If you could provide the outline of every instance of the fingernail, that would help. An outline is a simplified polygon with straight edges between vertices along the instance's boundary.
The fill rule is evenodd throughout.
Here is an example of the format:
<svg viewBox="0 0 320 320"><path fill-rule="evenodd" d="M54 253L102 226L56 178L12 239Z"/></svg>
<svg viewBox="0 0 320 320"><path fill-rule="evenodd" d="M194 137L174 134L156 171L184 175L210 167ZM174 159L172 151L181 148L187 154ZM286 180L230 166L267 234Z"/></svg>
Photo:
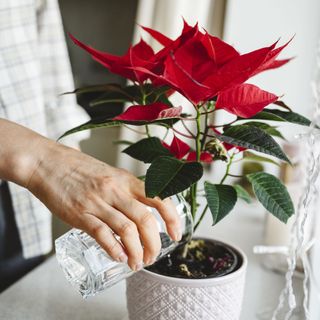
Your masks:
<svg viewBox="0 0 320 320"><path fill-rule="evenodd" d="M123 252L121 253L119 254L121 255L119 255L117 260L122 263L127 263L128 259L128 256Z"/></svg>
<svg viewBox="0 0 320 320"><path fill-rule="evenodd" d="M136 264L134 270L137 271L141 270L143 267L143 262L139 262L141 263Z"/></svg>
<svg viewBox="0 0 320 320"><path fill-rule="evenodd" d="M180 241L182 238L182 234L181 230L177 230L175 233L175 239L173 240Z"/></svg>

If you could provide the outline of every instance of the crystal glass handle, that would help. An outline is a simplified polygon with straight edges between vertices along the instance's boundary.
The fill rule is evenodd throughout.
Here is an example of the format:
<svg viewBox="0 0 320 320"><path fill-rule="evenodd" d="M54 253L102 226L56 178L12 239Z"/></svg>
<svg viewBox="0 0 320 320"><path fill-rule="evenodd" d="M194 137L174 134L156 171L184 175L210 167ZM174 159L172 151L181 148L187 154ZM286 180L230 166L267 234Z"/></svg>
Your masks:
<svg viewBox="0 0 320 320"><path fill-rule="evenodd" d="M96 294L110 287L133 274L133 271L129 268L127 264L114 261L100 246L95 240L83 231L76 229L71 229L55 241L56 256L59 264L63 271L67 279L80 293L85 298ZM171 252L178 246L187 242L192 237L193 227L193 222L189 205L181 195L176 195L171 198L175 205L180 218L182 230L182 240L178 242L172 240L168 235L165 224L157 210L151 207L152 214L157 218L162 247L157 260Z"/></svg>

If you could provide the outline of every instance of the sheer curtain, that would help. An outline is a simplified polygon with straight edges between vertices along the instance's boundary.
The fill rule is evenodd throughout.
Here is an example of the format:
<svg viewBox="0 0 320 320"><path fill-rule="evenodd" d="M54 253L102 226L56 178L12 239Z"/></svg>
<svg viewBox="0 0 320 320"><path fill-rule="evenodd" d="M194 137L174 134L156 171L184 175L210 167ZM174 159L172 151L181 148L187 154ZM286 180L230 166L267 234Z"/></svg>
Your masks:
<svg viewBox="0 0 320 320"><path fill-rule="evenodd" d="M183 26L183 17L191 26L197 22L203 27L211 33L217 36L222 36L223 30L224 13L226 2L225 0L200 0L196 1L192 0L140 0L138 7L136 21L137 23L134 32L133 43L137 43L141 36L156 50L160 49L160 45L150 37L147 33L143 32L139 25L150 27L160 31L173 39L177 37L181 31ZM140 163L131 159L126 155L121 154L119 157L118 165L131 171L137 174L141 174L143 167ZM138 134L123 128L121 132L121 139L126 140L134 141L141 137ZM186 101L178 94L174 98L176 105L182 105L184 109L190 107Z"/></svg>

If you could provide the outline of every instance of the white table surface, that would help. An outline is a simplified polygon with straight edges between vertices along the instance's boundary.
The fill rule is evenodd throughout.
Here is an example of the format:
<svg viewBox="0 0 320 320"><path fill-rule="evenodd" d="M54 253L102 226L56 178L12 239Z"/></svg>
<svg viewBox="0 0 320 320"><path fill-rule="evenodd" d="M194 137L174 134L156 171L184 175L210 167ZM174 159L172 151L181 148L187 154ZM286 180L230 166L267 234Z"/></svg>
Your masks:
<svg viewBox="0 0 320 320"><path fill-rule="evenodd" d="M93 320L97 319L123 320L127 319L124 281L118 284L95 297L84 300L67 282L58 266L55 258L51 257L47 261L23 278L0 295L0 320L7 320L55 320L60 319ZM241 320L271 319L270 314L272 308L276 306L279 294L284 284L284 276L264 269L261 265L260 258L252 253L252 246L263 243L263 223L264 217L263 210L260 205L238 205L228 217L217 226L211 228L211 222L209 214L199 230L198 235L208 236L227 241L241 247L247 255L249 260L246 285ZM267 311L267 316L260 315Z"/></svg>

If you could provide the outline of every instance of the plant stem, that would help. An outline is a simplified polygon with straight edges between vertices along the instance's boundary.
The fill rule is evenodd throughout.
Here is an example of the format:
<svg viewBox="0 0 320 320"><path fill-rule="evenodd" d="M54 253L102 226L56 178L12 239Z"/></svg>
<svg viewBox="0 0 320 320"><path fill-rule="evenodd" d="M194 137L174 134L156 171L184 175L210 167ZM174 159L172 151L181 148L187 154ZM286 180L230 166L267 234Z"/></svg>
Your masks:
<svg viewBox="0 0 320 320"><path fill-rule="evenodd" d="M182 125L183 125L186 130L190 135L191 136L195 139L196 139L196 137L193 133L188 127L185 123L184 120L181 120Z"/></svg>
<svg viewBox="0 0 320 320"><path fill-rule="evenodd" d="M169 128L166 128L166 132L163 137L162 140L164 141L167 137L169 132Z"/></svg>
<svg viewBox="0 0 320 320"><path fill-rule="evenodd" d="M197 108L196 125L196 135L195 139L196 153L196 161L200 163L201 151L201 140L200 142L201 134L201 114ZM196 214L197 206L196 198L197 196L197 182L190 187L191 207L191 211L193 219L194 222Z"/></svg>
<svg viewBox="0 0 320 320"><path fill-rule="evenodd" d="M201 148L203 149L205 145L206 140L209 128L208 123L208 113L206 113L205 116L205 128L201 142Z"/></svg>
<svg viewBox="0 0 320 320"><path fill-rule="evenodd" d="M149 139L151 136L149 130L149 129L148 125L146 125L145 124L146 134L148 137Z"/></svg>
<svg viewBox="0 0 320 320"><path fill-rule="evenodd" d="M205 215L208 208L208 204L207 204L204 209L197 222L194 227L193 232L195 232L203 219Z"/></svg>
<svg viewBox="0 0 320 320"><path fill-rule="evenodd" d="M227 127L231 125L240 119L238 119L238 118L226 124L220 125L213 125L211 126L215 128L222 127Z"/></svg>
<svg viewBox="0 0 320 320"><path fill-rule="evenodd" d="M182 256L183 259L186 259L188 252L188 244L185 244L183 249Z"/></svg>
<svg viewBox="0 0 320 320"><path fill-rule="evenodd" d="M220 183L221 185L224 182L228 175L229 176L230 176L229 171L235 154L233 153L230 157L228 165L227 164L226 172ZM199 218L197 222L194 227L193 231L195 232L199 226L203 219L208 209L208 205L207 203Z"/></svg>
<svg viewBox="0 0 320 320"><path fill-rule="evenodd" d="M209 110L211 111L206 111L201 113L201 115L207 115L212 113L216 111L214 110Z"/></svg>
<svg viewBox="0 0 320 320"><path fill-rule="evenodd" d="M190 196L191 200L190 198L191 212L193 221L195 220L196 210L197 205L196 204L196 191L197 183L193 183L195 184L191 185L190 190Z"/></svg>
<svg viewBox="0 0 320 320"><path fill-rule="evenodd" d="M205 126L203 135L201 140L201 144L200 146L201 150L203 150L205 145L206 140L209 129L208 120L208 114L209 114L215 111L216 110L213 110L208 112L203 113L201 113L205 115ZM203 219L208 209L208 204L206 204L206 205L193 229L194 233L196 231ZM199 136L202 134L200 130L201 129L200 126L198 132ZM200 154L201 156L201 151Z"/></svg>
<svg viewBox="0 0 320 320"><path fill-rule="evenodd" d="M173 127L172 126L172 130L176 133L187 138L192 139L193 137L194 136L188 135L179 131Z"/></svg>
<svg viewBox="0 0 320 320"><path fill-rule="evenodd" d="M201 140L200 142L201 134L201 114L197 109L196 126L197 131L196 134L196 159L199 163L200 162L201 152Z"/></svg>
<svg viewBox="0 0 320 320"><path fill-rule="evenodd" d="M233 154L231 155L229 161L227 165L225 174L222 179L221 178L220 184L224 184L223 183L228 176L229 174L230 169L233 159L235 155L235 153L231 153Z"/></svg>
<svg viewBox="0 0 320 320"><path fill-rule="evenodd" d="M140 85L140 89L142 97L142 105L146 105L146 99L147 95L142 85ZM145 125L146 133L149 139L151 137L150 134L148 125L147 124Z"/></svg>

